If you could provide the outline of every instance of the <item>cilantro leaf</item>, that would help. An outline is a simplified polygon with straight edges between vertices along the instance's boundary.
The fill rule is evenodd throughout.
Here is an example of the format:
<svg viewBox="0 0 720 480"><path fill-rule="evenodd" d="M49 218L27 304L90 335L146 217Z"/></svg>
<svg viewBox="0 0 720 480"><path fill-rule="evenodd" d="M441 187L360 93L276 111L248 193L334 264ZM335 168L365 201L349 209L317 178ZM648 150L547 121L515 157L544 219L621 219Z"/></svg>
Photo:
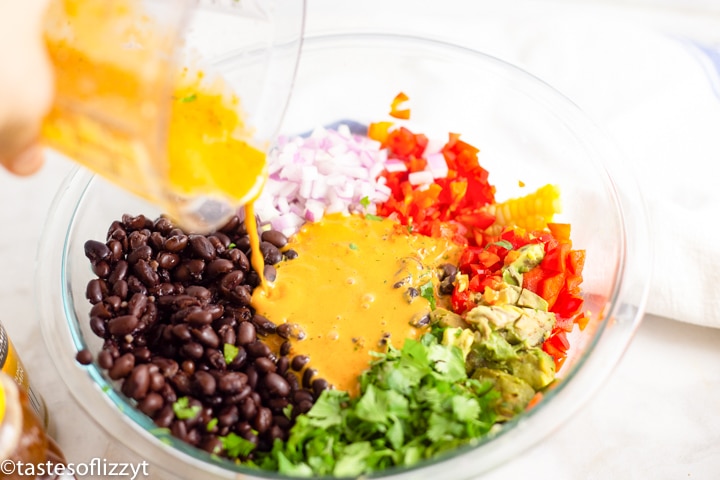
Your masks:
<svg viewBox="0 0 720 480"><path fill-rule="evenodd" d="M227 343L223 344L223 354L226 364L230 364L235 359L239 352L239 348L237 346Z"/></svg>
<svg viewBox="0 0 720 480"><path fill-rule="evenodd" d="M172 407L176 417L181 420L186 420L195 418L201 411L202 407L198 405L189 406L189 397L180 397L173 403Z"/></svg>
<svg viewBox="0 0 720 480"><path fill-rule="evenodd" d="M364 196L360 201L360 203L363 207L367 208L370 204L371 203L368 196Z"/></svg>
<svg viewBox="0 0 720 480"><path fill-rule="evenodd" d="M513 244L506 240L500 240L495 242L490 243L485 247L492 245L496 245L510 251L514 249Z"/></svg>
<svg viewBox="0 0 720 480"><path fill-rule="evenodd" d="M194 94L191 94L179 99L180 102L183 103L188 103L196 100L197 98L197 94L193 93Z"/></svg>
<svg viewBox="0 0 720 480"><path fill-rule="evenodd" d="M256 445L252 442L232 432L225 436L218 437L221 441L224 450L225 450L229 458L242 458L246 457L255 449Z"/></svg>
<svg viewBox="0 0 720 480"><path fill-rule="evenodd" d="M434 293L434 287L432 281L428 281L428 282L421 286L420 287L420 296L427 299L430 304L431 310L435 310L436 306L436 301Z"/></svg>
<svg viewBox="0 0 720 480"><path fill-rule="evenodd" d="M376 221L382 221L383 219L383 217L377 215L371 214L366 214L365 217L366 219Z"/></svg>

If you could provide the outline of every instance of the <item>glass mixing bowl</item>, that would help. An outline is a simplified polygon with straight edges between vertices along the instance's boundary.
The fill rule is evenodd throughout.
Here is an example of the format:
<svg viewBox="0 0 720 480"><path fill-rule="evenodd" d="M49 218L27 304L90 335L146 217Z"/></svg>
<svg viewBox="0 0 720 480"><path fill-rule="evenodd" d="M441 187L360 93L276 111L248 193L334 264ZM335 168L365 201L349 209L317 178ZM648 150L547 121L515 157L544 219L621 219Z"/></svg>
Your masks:
<svg viewBox="0 0 720 480"><path fill-rule="evenodd" d="M488 170L499 201L517 195L520 180L529 191L550 182L561 187L563 211L555 220L572 224L573 247L587 250L583 287L590 322L585 329L571 334L572 349L555 385L535 408L506 424L498 433L470 446L404 470L387 470L371 476L379 478L471 478L521 454L525 449L549 435L572 416L607 379L629 343L642 317L651 263L651 251L643 205L633 180L609 141L574 104L540 80L500 60L460 47L419 38L369 34L311 37L305 40L292 98L281 131L297 135L318 126L348 120L363 123L388 119L390 100L401 90L410 97L413 130L444 141L449 131L462 134L464 140L480 148L479 161ZM75 360L76 351L87 348L97 352L102 342L90 331L85 286L93 275L82 248L87 239L104 239L109 224L124 213L154 217L161 212L79 168L68 177L58 193L40 248L37 281L43 335L60 375L77 402L107 433L141 460L149 461L155 478L282 478L276 474L254 470L215 458L163 434L152 433L156 426L117 390L95 363L83 368Z"/></svg>

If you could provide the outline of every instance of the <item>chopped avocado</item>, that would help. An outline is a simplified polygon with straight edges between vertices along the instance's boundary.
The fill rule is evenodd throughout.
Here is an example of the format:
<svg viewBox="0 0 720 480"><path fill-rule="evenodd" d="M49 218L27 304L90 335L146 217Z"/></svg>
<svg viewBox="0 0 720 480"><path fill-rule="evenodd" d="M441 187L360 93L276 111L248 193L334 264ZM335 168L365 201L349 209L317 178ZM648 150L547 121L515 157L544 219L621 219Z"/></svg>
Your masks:
<svg viewBox="0 0 720 480"><path fill-rule="evenodd" d="M461 316L447 309L438 307L430 312L431 321L433 324L438 323L444 327L465 328L469 328L468 323L464 321Z"/></svg>
<svg viewBox="0 0 720 480"><path fill-rule="evenodd" d="M442 344L448 346L453 345L458 347L463 352L463 359L465 359L470 351L475 338L474 332L468 329L448 327L444 330L443 335Z"/></svg>
<svg viewBox="0 0 720 480"><path fill-rule="evenodd" d="M495 363L502 363L519 357L515 350L500 333L493 331L485 341L472 345L481 355L485 359Z"/></svg>
<svg viewBox="0 0 720 480"><path fill-rule="evenodd" d="M472 378L481 381L491 381L494 385L494 389L500 393L500 397L493 403L493 407L500 420L508 420L524 410L535 394L535 390L527 383L523 380L519 378L504 372L487 368L479 368L473 373Z"/></svg>
<svg viewBox="0 0 720 480"><path fill-rule="evenodd" d="M508 361L508 366L513 375L527 382L535 391L543 389L553 381L555 376L555 365L553 359L540 348L533 348L525 352Z"/></svg>
<svg viewBox="0 0 720 480"><path fill-rule="evenodd" d="M493 303L498 305L505 304L514 305L520 307L529 308L546 311L548 310L548 305L547 301L532 291L525 289L515 285L506 285L504 288L497 290L497 294Z"/></svg>
<svg viewBox="0 0 720 480"><path fill-rule="evenodd" d="M528 308L524 308L512 305L479 305L467 313L465 320L487 337L485 333L490 330L500 332L511 345L522 344L527 347L534 347L546 339L555 324L555 315L550 312Z"/></svg>
<svg viewBox="0 0 720 480"><path fill-rule="evenodd" d="M518 249L519 255L513 262L504 269L503 274L503 281L511 285L519 286L522 285L522 274L530 270L540 264L543 259L545 254L544 247L542 244L528 244Z"/></svg>

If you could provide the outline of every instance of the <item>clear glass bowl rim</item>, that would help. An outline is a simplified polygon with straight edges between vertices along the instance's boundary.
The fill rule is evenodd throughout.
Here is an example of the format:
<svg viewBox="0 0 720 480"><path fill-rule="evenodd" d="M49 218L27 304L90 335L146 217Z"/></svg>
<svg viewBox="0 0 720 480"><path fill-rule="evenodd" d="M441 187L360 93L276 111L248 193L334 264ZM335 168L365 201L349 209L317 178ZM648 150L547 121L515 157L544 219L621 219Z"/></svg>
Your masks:
<svg viewBox="0 0 720 480"><path fill-rule="evenodd" d="M489 470L521 453L558 428L581 407L609 376L627 347L642 319L649 280L639 280L641 289L632 290L626 276L635 271L650 271L652 254L643 202L634 180L619 164L617 151L607 142L599 142L605 135L568 99L538 78L506 62L474 50L446 42L411 36L362 32L356 33L309 36L304 39L302 49L310 51L345 46L381 47L388 44L437 49L481 60L487 67L509 75L522 77L541 101L546 101L568 118L576 128L590 133L592 145L603 159L613 190L622 192L622 198L616 194L618 213L623 219L621 266L617 283L606 310L606 317L584 354L558 387L550 391L537 407L508 423L495 435L408 468L394 468L372 474L366 478L411 478L461 472L451 466L474 455L471 471L462 474L478 474ZM58 191L41 240L36 267L39 317L46 345L55 360L58 372L76 401L110 435L143 457L178 475L197 475L236 478L238 473L257 478L292 478L272 472L246 468L211 456L168 435L153 436L154 423L113 389L97 366L80 367L74 360L75 352L85 347L72 306L68 304L68 281L65 268L70 229L80 203L95 176L77 167L68 176ZM635 225L635 238L629 243L626 228L629 209L641 222ZM635 245L646 246L644 256L635 250ZM63 295L52 294L59 289Z"/></svg>

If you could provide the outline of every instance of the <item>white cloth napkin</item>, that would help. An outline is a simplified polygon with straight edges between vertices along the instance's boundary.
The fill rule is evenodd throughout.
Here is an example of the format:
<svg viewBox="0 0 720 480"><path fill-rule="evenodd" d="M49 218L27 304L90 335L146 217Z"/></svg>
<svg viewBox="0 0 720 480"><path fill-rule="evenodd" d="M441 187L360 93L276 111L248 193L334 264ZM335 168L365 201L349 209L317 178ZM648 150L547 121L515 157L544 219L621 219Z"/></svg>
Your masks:
<svg viewBox="0 0 720 480"><path fill-rule="evenodd" d="M647 307L649 313L700 325L720 327L720 96L720 19L698 12L695 16L651 7L652 1L629 7L600 2L527 1L489 2L454 0L434 2L396 0L391 3L369 0L341 10L328 0L309 0L308 32L326 31L371 30L407 33L450 41L483 51L524 68L558 89L585 110L614 141L636 175L645 198L655 250L655 265ZM718 41L718 49L712 44L715 37Z"/></svg>

